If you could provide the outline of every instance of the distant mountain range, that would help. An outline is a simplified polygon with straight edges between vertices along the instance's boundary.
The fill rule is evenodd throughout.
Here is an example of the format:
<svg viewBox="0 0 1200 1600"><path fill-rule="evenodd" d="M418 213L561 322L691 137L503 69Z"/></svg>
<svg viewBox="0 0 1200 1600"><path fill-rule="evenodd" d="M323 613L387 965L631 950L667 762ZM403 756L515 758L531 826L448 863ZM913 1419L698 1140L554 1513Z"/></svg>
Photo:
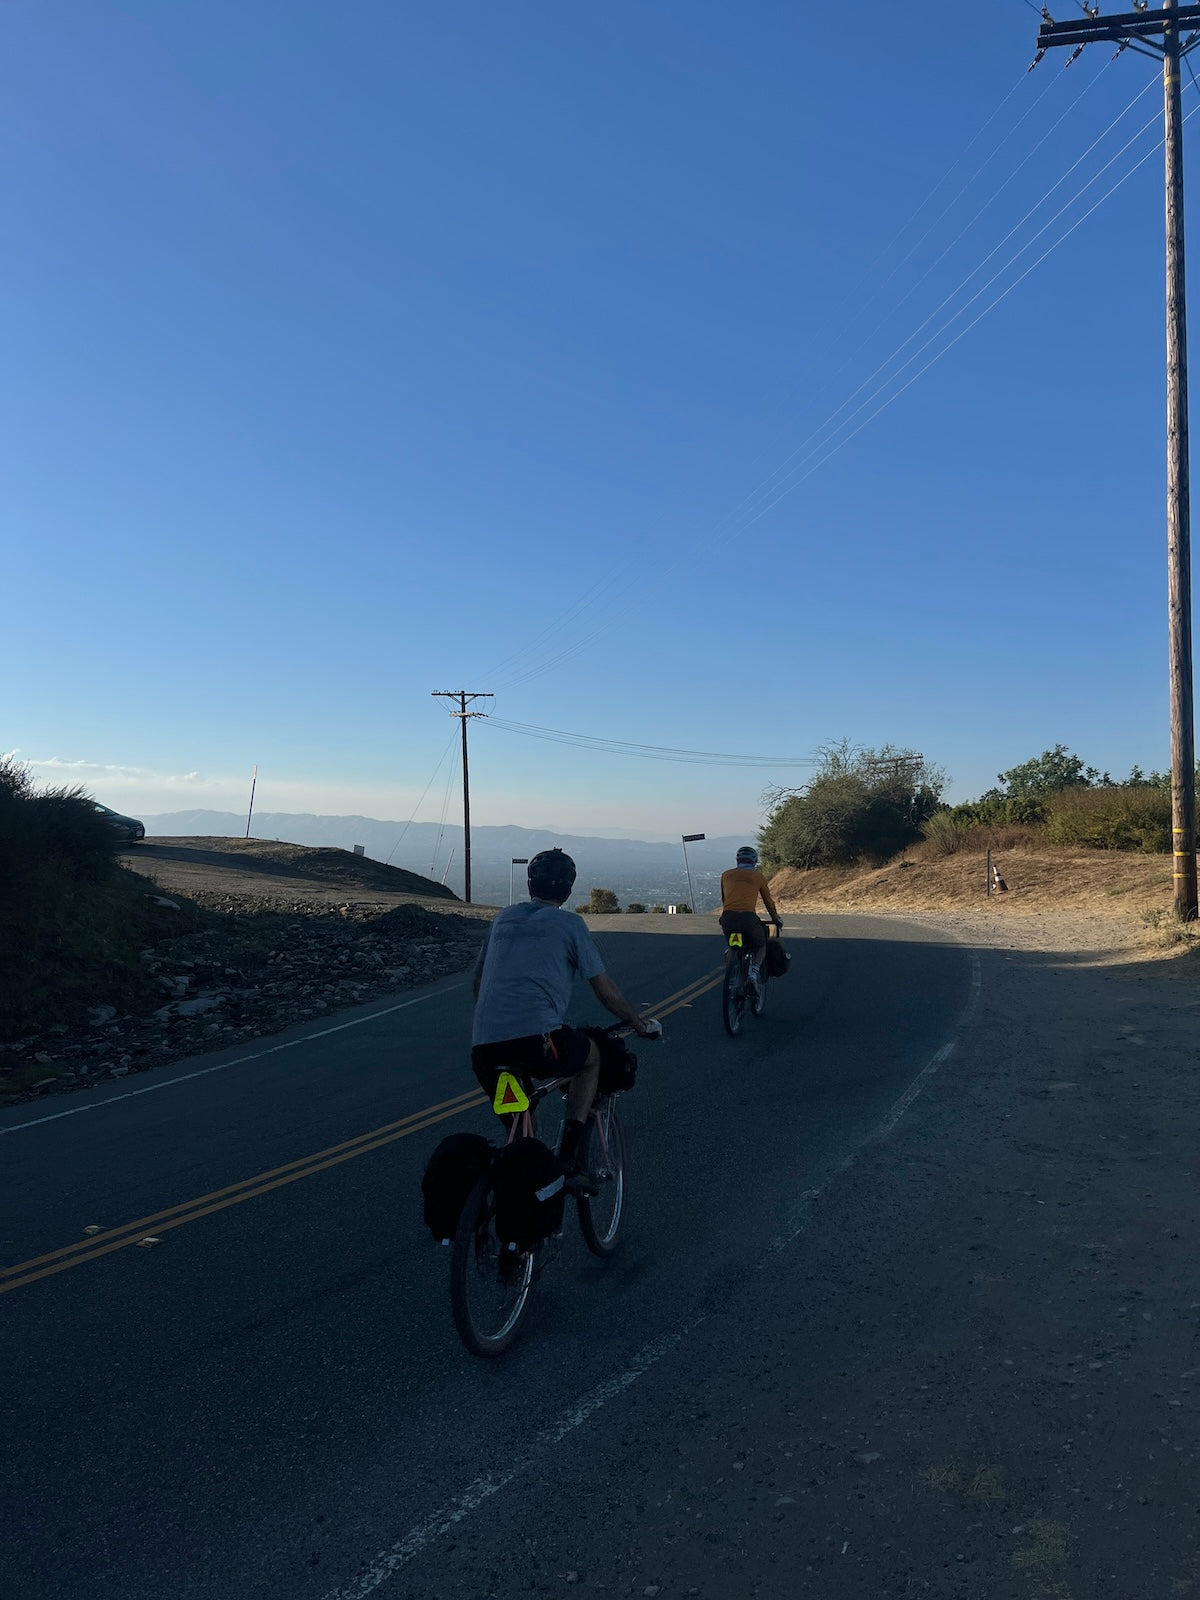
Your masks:
<svg viewBox="0 0 1200 1600"><path fill-rule="evenodd" d="M592 886L613 889L623 906L632 901L650 905L688 902L689 894L681 845L646 840L578 835L512 826L476 826L472 828L472 889L475 902L501 905L509 900L510 867L519 898L524 891L524 866L511 867L512 858L527 858L556 844L576 859L579 875L572 903L586 899ZM444 882L461 895L463 884L462 827L425 822L408 824L363 817L255 812L250 836L304 845L363 846L366 855ZM747 842L744 836L722 836L688 845L688 855L698 910L709 910L719 904L719 874L732 864L737 847ZM172 837L243 837L246 830L245 818L232 813L194 810L142 817L148 835Z"/></svg>

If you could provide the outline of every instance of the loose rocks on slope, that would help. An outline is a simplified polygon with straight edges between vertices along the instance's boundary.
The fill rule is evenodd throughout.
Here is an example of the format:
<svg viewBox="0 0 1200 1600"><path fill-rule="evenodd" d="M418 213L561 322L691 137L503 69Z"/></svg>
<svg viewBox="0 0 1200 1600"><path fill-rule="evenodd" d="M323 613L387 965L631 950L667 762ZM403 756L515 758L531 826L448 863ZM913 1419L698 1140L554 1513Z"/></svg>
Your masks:
<svg viewBox="0 0 1200 1600"><path fill-rule="evenodd" d="M81 1087L266 1034L463 969L473 961L487 923L482 917L405 905L388 909L369 903L294 905L282 912L271 899L250 895L204 892L189 897L199 911L172 918L168 899L161 931L142 952L146 997L135 1013L123 1014L110 1004L97 1003L81 1024L57 1023L35 1035L0 1047L0 1097L10 1101L39 1093Z"/></svg>

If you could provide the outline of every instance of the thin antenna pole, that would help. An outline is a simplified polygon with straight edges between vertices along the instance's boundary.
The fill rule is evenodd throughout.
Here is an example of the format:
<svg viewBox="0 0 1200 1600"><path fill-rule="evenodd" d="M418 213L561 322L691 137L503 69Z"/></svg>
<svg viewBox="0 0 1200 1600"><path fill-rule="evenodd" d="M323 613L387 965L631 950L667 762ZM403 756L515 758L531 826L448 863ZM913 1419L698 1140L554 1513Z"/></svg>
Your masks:
<svg viewBox="0 0 1200 1600"><path fill-rule="evenodd" d="M245 838L249 839L250 835L250 827L253 808L257 777L257 764L254 765L252 775L252 784L248 814L246 827Z"/></svg>

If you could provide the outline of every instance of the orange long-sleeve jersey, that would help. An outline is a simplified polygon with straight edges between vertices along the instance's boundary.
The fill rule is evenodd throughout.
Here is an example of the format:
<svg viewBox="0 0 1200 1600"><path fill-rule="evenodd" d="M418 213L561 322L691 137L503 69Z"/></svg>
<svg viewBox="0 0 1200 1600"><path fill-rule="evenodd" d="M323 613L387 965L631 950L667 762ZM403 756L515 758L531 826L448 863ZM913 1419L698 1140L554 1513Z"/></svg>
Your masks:
<svg viewBox="0 0 1200 1600"><path fill-rule="evenodd" d="M721 879L722 910L755 913L760 894L770 918L779 920L766 877L755 868L736 867L723 872Z"/></svg>

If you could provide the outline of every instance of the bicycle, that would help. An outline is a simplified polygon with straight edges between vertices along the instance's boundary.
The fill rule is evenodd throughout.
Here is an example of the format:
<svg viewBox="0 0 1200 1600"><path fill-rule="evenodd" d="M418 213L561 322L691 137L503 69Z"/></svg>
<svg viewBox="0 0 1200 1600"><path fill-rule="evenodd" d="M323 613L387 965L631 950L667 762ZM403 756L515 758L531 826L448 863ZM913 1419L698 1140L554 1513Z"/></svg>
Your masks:
<svg viewBox="0 0 1200 1600"><path fill-rule="evenodd" d="M512 1343L529 1304L534 1284L562 1233L526 1251L510 1251L495 1231L496 1206L493 1174L489 1171L478 1181L464 1205L454 1241L451 1265L451 1303L455 1326L467 1350L484 1358L499 1356ZM598 1092L589 1116L582 1151L582 1168L597 1181L597 1193L575 1195L580 1227L585 1244L592 1253L606 1260L616 1252L625 1211L627 1154L624 1130L616 1105L621 1090ZM544 1099L557 1090L565 1098L571 1079L560 1077L537 1083L525 1074L513 1074L520 1079L528 1104L517 1113L497 1113L509 1116L507 1143L524 1136L537 1136L537 1111ZM627 1038L634 1030L621 1024L606 1030L611 1038Z"/></svg>
<svg viewBox="0 0 1200 1600"><path fill-rule="evenodd" d="M725 1029L731 1037L739 1034L748 999L754 1016L760 1016L764 1010L768 978L765 959L759 969L759 985L756 994L752 990L749 974L753 954L744 948L743 936L739 931L728 934L725 971L722 989L722 1016ZM780 924L762 922L769 938L773 929L778 933Z"/></svg>

